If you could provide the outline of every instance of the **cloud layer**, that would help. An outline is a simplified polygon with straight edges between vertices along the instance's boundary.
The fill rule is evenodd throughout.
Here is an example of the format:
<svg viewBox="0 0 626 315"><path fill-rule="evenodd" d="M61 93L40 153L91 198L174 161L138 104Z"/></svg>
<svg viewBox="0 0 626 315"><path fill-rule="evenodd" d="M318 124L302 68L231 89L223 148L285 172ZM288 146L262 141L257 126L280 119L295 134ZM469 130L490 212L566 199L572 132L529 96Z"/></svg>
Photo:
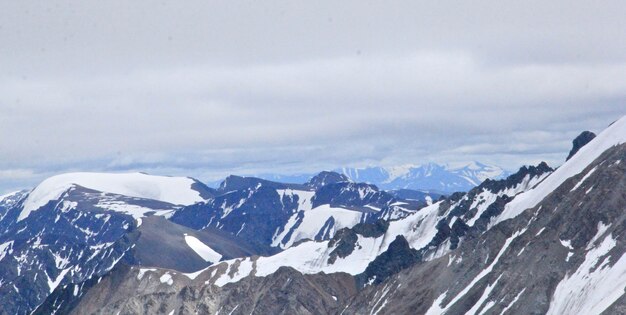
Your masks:
<svg viewBox="0 0 626 315"><path fill-rule="evenodd" d="M74 170L141 171L213 179L229 173L304 172L349 165L353 166L479 160L512 168L544 160L556 165L563 160L574 136L586 128L597 132L626 112L626 20L626 7L619 1L603 3L601 7L583 2L524 3L490 2L385 3L377 2L231 2L163 3L141 2L38 3L29 1L12 3L0 13L0 152L0 190L31 186L49 174Z"/></svg>

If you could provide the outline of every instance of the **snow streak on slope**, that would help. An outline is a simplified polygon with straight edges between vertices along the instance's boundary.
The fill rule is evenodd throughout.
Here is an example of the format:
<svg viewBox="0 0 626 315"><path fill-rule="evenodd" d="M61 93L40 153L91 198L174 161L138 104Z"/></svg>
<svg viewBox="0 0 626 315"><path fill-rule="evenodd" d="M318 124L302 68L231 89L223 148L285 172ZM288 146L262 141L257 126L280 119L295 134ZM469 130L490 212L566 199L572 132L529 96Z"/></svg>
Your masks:
<svg viewBox="0 0 626 315"><path fill-rule="evenodd" d="M218 253L198 239L196 237L185 234L184 237L186 242L189 247L207 262L217 262L222 259L222 255Z"/></svg>
<svg viewBox="0 0 626 315"><path fill-rule="evenodd" d="M173 214L174 210L162 209L154 209L137 205L133 205L122 201L116 200L112 200L112 198L105 198L101 199L96 206L97 207L113 211L127 214L138 220L143 217L150 213L161 216L169 217Z"/></svg>
<svg viewBox="0 0 626 315"><path fill-rule="evenodd" d="M624 116L603 131L594 139L578 151L571 159L566 162L542 182L533 189L517 196L514 200L507 204L502 214L491 221L491 226L508 219L514 218L525 210L535 206L549 194L557 188L568 179L580 173L604 152L608 149L616 145L626 142L626 116Z"/></svg>
<svg viewBox="0 0 626 315"><path fill-rule="evenodd" d="M40 208L50 201L57 199L66 191L74 185L80 186L98 191L166 202L174 204L189 205L204 200L198 191L192 189L192 185L196 182L192 179L184 177L153 176L141 173L113 174L99 173L68 173L51 177L45 180L30 193L25 202L23 210L19 216L18 221L27 217L31 212Z"/></svg>
<svg viewBox="0 0 626 315"><path fill-rule="evenodd" d="M333 236L337 230L346 227L351 227L359 223L363 214L363 212L333 207L329 205L322 205L313 209L294 214L289 220L282 233L276 237L272 245L284 248L290 247L296 242L303 239L313 239L319 234ZM282 243L282 240L289 235L290 237L286 243Z"/></svg>
<svg viewBox="0 0 626 315"><path fill-rule="evenodd" d="M482 279L492 271L494 267L499 261L501 257L506 251L512 242L518 237L522 234L525 233L526 229L517 232L507 239L497 255L490 264L484 269L459 293L445 306L441 304L447 295L447 292L444 292L441 296L436 299L431 307L426 313L426 315L438 315L445 314L451 306L452 306L456 303L464 296ZM495 287L495 284L492 286Z"/></svg>
<svg viewBox="0 0 626 315"><path fill-rule="evenodd" d="M540 176L531 177L530 175L525 176L521 183L515 186L495 193L487 189L483 189L483 191L476 196L474 201L470 207L470 209L476 208L477 210L476 214L465 223L469 226L473 226L480 217L488 208L492 204L497 200L497 198L505 195L511 197L526 191L541 182L544 178L551 173L545 173Z"/></svg>
<svg viewBox="0 0 626 315"><path fill-rule="evenodd" d="M278 246L282 248L288 248L298 241L305 239L320 239L316 236L326 239L331 237L340 229L353 226L361 222L364 216L364 212L340 207L336 207L325 204L313 208L312 201L315 195L315 191L311 191L288 189L277 189L277 192L283 201L285 197L290 198L297 197L298 202L298 206L294 213L291 215L282 230L278 228L272 240L272 246ZM359 189L360 198L364 198L368 194L374 193L367 188ZM365 207L379 211L380 209L367 205Z"/></svg>
<svg viewBox="0 0 626 315"><path fill-rule="evenodd" d="M626 255L623 254L613 266L608 266L612 257L606 254L617 244L612 235L608 235L601 244L587 252L585 260L573 274L567 276L557 285L547 315L564 314L600 314L624 294L624 287L626 283Z"/></svg>

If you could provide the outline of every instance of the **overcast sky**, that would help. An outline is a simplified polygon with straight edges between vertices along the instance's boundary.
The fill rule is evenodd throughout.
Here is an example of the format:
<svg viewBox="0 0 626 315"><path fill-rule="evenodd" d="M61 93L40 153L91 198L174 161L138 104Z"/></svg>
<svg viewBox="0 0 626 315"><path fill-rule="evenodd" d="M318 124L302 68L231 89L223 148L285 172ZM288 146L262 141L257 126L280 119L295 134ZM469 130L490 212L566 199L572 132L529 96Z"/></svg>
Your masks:
<svg viewBox="0 0 626 315"><path fill-rule="evenodd" d="M622 1L255 1L0 1L0 193L15 188L30 187L51 174L70 171L144 171L149 173L191 176L210 181L230 173L249 174L266 172L295 173L349 166L417 164L431 161L440 163L476 160L512 169L544 160L555 166L562 163L575 136L582 130L599 131L626 112L626 4Z"/></svg>

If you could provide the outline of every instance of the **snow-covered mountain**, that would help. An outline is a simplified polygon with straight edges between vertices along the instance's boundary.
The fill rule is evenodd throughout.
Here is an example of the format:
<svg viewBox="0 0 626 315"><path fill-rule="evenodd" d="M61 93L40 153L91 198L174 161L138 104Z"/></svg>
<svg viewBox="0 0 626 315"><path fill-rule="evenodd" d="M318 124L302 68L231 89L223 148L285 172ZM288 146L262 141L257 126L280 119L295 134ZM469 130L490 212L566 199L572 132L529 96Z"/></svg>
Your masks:
<svg viewBox="0 0 626 315"><path fill-rule="evenodd" d="M147 216L170 216L184 205L203 200L212 194L212 190L196 180L190 178L155 176L138 173L125 174L71 173L48 178L31 191L24 191L3 196L0 205L0 304L5 314L21 314L28 313L59 285L68 282L80 282L106 273L123 258L141 265L139 259L150 257L143 254L142 245L134 249L135 245L145 243L149 246L149 232L145 235L136 232ZM207 262L199 263L191 253L188 260L178 265L194 268L208 266ZM152 224L146 224L139 229L148 230ZM138 255L132 254L137 249Z"/></svg>
<svg viewBox="0 0 626 315"><path fill-rule="evenodd" d="M122 174L80 173L61 174L47 179L32 190L3 195L0 203L0 299L1 311L11 314L27 314L60 285L84 282L106 274L119 263L145 268L163 268L180 272L197 271L221 260L280 252L297 242L310 239L329 240L338 230L364 222L404 217L424 205L420 201L399 199L371 185L348 181L342 174L323 172L306 183L298 185L277 183L260 179L232 176L226 179L216 191L191 178L156 176L139 173Z"/></svg>
<svg viewBox="0 0 626 315"><path fill-rule="evenodd" d="M30 193L16 193L0 201L0 294L2 313L25 314L37 307L34 314L140 314L483 314L623 314L626 307L626 213L626 117L621 118L586 144L581 144L561 167L555 170L544 163L524 167L500 180L487 179L467 192L458 192L428 204L405 200L367 183L358 183L339 173L323 172L303 184L285 184L257 178L230 176L204 200L188 205L100 191L73 184L64 192L18 221ZM129 207L135 205L154 210L137 214L101 206L101 198Z"/></svg>
<svg viewBox="0 0 626 315"><path fill-rule="evenodd" d="M304 314L313 309L322 314L535 314L579 314L622 313L626 264L622 263L626 248L623 210L626 205L626 126L626 118L622 118L583 147L556 171L543 164L524 168L502 180L487 180L467 193L457 193L405 216L390 220L364 222L336 231L331 238L296 242L276 254L228 259L192 274L159 268L148 269L121 265L99 280L58 288L37 312L44 313L60 305L63 312L86 313L98 312L163 313L227 313L238 314L285 313ZM233 193L253 184L254 180L233 178L222 186ZM271 189L296 190L298 209L302 204L299 200L313 200L300 195L307 185L299 187L275 187ZM355 191L360 197L369 195L363 188L348 185L332 192ZM351 183L339 180L315 190L334 185L345 185ZM258 190L271 184L257 179ZM335 198L342 205L344 198Z"/></svg>

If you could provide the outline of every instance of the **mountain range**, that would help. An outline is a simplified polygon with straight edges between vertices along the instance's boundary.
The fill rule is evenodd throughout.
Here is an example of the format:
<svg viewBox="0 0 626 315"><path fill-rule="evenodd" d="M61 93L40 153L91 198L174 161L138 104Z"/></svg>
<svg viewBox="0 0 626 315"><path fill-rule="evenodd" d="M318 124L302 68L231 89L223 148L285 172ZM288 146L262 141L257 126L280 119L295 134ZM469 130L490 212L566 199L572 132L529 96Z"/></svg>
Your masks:
<svg viewBox="0 0 626 315"><path fill-rule="evenodd" d="M475 161L463 164L455 165L431 163L420 165L408 165L389 167L382 167L378 166L361 168L340 168L332 171L344 175L352 181L373 184L382 189L391 191L396 190L414 190L442 195L461 191L466 192L487 179L503 179L512 173L494 165L488 165ZM255 176L268 180L287 183L302 183L316 175L308 174L286 175L266 173ZM221 182L209 182L209 186L217 187Z"/></svg>
<svg viewBox="0 0 626 315"><path fill-rule="evenodd" d="M567 161L555 170L545 163L524 167L502 178L478 163L459 169L457 173L475 180L476 186L440 197L408 198L399 188L420 189L414 186L378 187L365 178L392 182L439 172L437 166L389 171L375 178L375 171L325 171L297 184L252 177L229 176L213 189L192 178L129 174L73 173L49 177L31 191L21 191L0 197L0 314L431 314L626 314L626 257L626 116L597 135L583 134L575 140Z"/></svg>

